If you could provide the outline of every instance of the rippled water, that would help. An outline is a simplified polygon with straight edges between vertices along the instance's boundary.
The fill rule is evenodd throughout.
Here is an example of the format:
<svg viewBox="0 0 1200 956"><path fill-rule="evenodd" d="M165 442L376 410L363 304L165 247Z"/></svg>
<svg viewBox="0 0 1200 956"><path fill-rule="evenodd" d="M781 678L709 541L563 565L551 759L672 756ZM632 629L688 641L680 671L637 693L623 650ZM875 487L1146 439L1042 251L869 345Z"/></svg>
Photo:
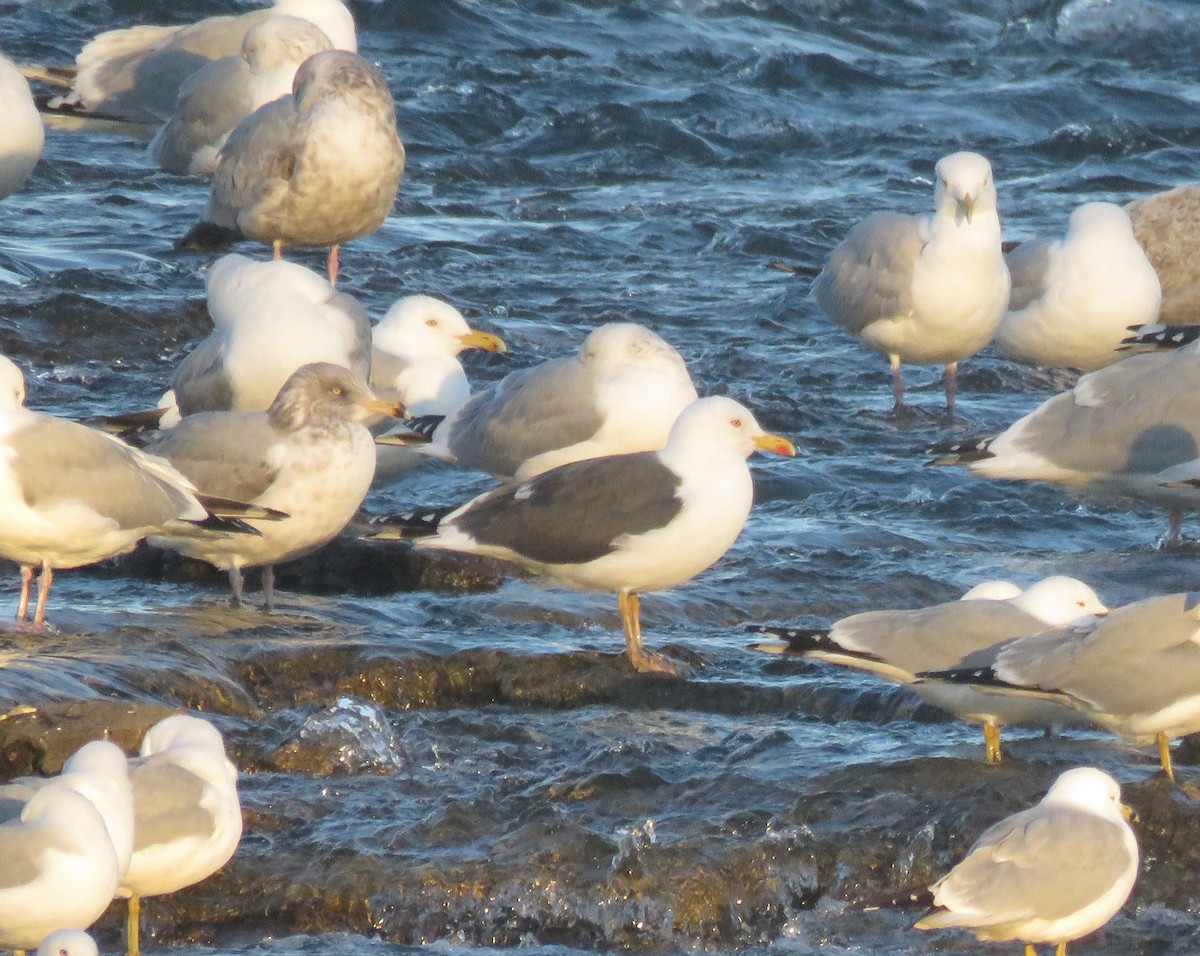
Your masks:
<svg viewBox="0 0 1200 956"><path fill-rule="evenodd" d="M1004 426L1066 383L983 355L960 370L960 422L945 421L937 369L909 371L916 422L893 422L886 363L830 328L807 295L809 280L849 226L877 208L929 209L936 158L969 147L993 160L1007 239L1061 231L1071 208L1088 199L1122 200L1194 179L1200 127L1200 11L1184 0L852 0L627 2L355 2L362 52L380 63L394 92L409 161L396 210L380 232L343 250L343 282L377 318L400 294L438 293L511 344L509 354L467 357L479 382L572 350L594 325L617 318L650 324L682 351L702 392L734 394L802 448L796 461L754 461L758 503L740 542L713 571L643 604L648 644L685 647L703 666L689 686L627 680L612 659L563 654L622 647L613 596L549 591L521 578L475 593L285 593L279 617L227 611L222 580L62 574L51 608L64 637L5 639L0 695L9 703L110 694L198 706L219 714L243 768L249 834L228 875L192 892L208 906L209 928L177 915L153 925L165 941L206 940L222 952L374 954L397 943L687 950L780 947L794 953L993 951L960 937L908 931L920 905L901 894L931 879L904 862L933 856L939 869L987 823L1033 797L1064 766L1092 761L1134 782L1153 769L1153 756L1087 733L1052 742L1014 732L1015 770L982 768L977 734L864 677L747 654L743 623L768 619L816 625L862 609L946 601L987 576L1028 582L1055 570L1087 579L1109 604L1195 586L1194 553L1154 550L1163 516L1071 499L1053 488L990 483L920 464L932 440ZM74 416L153 403L175 363L208 326L202 300L207 258L171 249L202 207L206 184L156 171L127 136L52 132L31 185L0 204L0 347L30 372L30 404ZM117 24L187 20L228 9L219 2L0 2L0 46L15 60L67 61L94 32ZM345 716L326 713L341 697L375 700L394 737L380 766L303 768L281 757L306 725L332 734ZM1081 945L1090 953L1195 952L1187 900L1140 889L1113 930ZM482 477L436 467L367 503L373 511L457 500L488 484ZM947 793L979 793L976 812L920 829L938 802L920 768L946 767ZM812 848L867 834L877 858L816 864ZM1017 796L992 793L1023 768ZM891 874L888 887L861 883L870 870ZM776 259L797 266L796 276L766 267Z"/></svg>

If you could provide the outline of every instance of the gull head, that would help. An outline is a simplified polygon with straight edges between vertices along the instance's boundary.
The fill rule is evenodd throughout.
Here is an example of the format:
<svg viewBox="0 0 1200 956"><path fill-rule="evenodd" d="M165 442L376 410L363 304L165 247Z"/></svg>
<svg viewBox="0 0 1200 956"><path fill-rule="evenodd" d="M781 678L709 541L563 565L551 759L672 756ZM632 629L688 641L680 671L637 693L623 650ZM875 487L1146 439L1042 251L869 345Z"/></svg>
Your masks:
<svg viewBox="0 0 1200 956"><path fill-rule="evenodd" d="M128 778L127 762L125 754L114 742L102 740L87 742L63 763L63 773L77 772L76 771L100 775L119 780Z"/></svg>
<svg viewBox="0 0 1200 956"><path fill-rule="evenodd" d="M176 714L157 722L144 735L139 754L144 757L181 747L192 747L225 756L224 740L219 730L206 720L186 714Z"/></svg>
<svg viewBox="0 0 1200 956"><path fill-rule="evenodd" d="M356 113L365 110L376 111L394 127L395 117L393 97L380 70L368 61L356 54L341 50L326 50L311 56L301 64L294 77L293 88L297 111L303 115L327 101L337 103L339 109L352 108Z"/></svg>
<svg viewBox="0 0 1200 956"><path fill-rule="evenodd" d="M1120 788L1116 780L1101 770L1091 767L1079 767L1063 772L1053 783L1042 802L1051 804L1068 806L1119 821L1127 818L1129 811L1120 801Z"/></svg>
<svg viewBox="0 0 1200 956"><path fill-rule="evenodd" d="M596 329L586 337L580 351L580 361L594 370L597 375L606 375L630 366L637 366L669 372L691 380L683 359L672 346L650 329L634 323L610 323Z"/></svg>
<svg viewBox="0 0 1200 956"><path fill-rule="evenodd" d="M345 367L330 363L310 363L296 370L284 383L267 412L268 418L273 425L286 431L295 431L307 427L321 427L342 423L365 422L378 415L402 418L404 410L400 403L379 400L360 376Z"/></svg>
<svg viewBox="0 0 1200 956"><path fill-rule="evenodd" d="M702 461L718 460L727 456L734 456L745 459L757 449L787 456L795 456L795 447L788 439L765 431L747 407L723 395L697 399L681 412L670 432L664 454L670 456L693 453Z"/></svg>
<svg viewBox="0 0 1200 956"><path fill-rule="evenodd" d="M978 583L961 596L960 600L991 600L995 601L1006 600L1019 596L1022 592L1022 588L1013 583L1006 580L991 580Z"/></svg>
<svg viewBox="0 0 1200 956"><path fill-rule="evenodd" d="M88 933L81 930L65 929L55 931L44 938L36 950L37 956L98 956L98 949L96 943Z"/></svg>
<svg viewBox="0 0 1200 956"><path fill-rule="evenodd" d="M1089 624L1094 618L1108 614L1109 610L1090 587L1077 579L1066 576L1057 575L1048 577L1031 586L1018 596L1010 599L1010 603L1039 619L1049 627L1059 627Z"/></svg>
<svg viewBox="0 0 1200 956"><path fill-rule="evenodd" d="M971 152L958 152L942 158L936 165L935 206L938 211L952 212L957 222L965 219L969 226L977 213L994 211L996 207L996 190L989 161L981 155Z"/></svg>
<svg viewBox="0 0 1200 956"><path fill-rule="evenodd" d="M6 356L0 355L0 409L20 408L24 403L26 395L24 378L21 369L10 359Z"/></svg>
<svg viewBox="0 0 1200 956"><path fill-rule="evenodd" d="M1074 209L1069 217L1066 238L1068 242L1080 238L1097 238L1108 241L1121 236L1135 242L1131 220L1123 207L1109 202L1087 202Z"/></svg>
<svg viewBox="0 0 1200 956"><path fill-rule="evenodd" d="M297 66L316 53L333 48L333 44L321 29L310 21L287 15L269 17L257 23L246 33L242 46L241 55L252 71L257 74L266 73L285 66Z"/></svg>
<svg viewBox="0 0 1200 956"><path fill-rule="evenodd" d="M428 295L413 295L398 300L371 332L374 348L396 355L452 357L467 349L474 348L500 352L506 351L506 344L497 336L471 328L458 310L447 302Z"/></svg>

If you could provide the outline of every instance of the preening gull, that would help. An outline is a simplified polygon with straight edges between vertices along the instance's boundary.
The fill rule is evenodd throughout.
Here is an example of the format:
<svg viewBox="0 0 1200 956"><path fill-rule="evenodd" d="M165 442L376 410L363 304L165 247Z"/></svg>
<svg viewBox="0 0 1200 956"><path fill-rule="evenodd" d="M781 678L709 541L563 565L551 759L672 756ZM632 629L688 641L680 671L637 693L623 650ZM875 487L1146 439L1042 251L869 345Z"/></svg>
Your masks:
<svg viewBox="0 0 1200 956"><path fill-rule="evenodd" d="M296 69L311 55L334 47L321 29L309 21L289 16L272 16L259 22L247 32L239 55L213 61L194 73L181 87L174 112L149 143L148 152L163 169L178 173L211 173L216 169L218 153L231 132L241 120L262 106L291 92Z"/></svg>
<svg viewBox="0 0 1200 956"><path fill-rule="evenodd" d="M474 395L460 411L435 427L430 445L417 446L426 453L501 477L523 479L568 462L608 455L661 449L679 413L698 398L682 357L653 331L633 323L610 323L589 333L577 356L562 358L509 374L497 384Z"/></svg>
<svg viewBox="0 0 1200 956"><path fill-rule="evenodd" d="M270 9L250 12L239 16L216 16L185 26L143 25L104 32L88 43L76 58L70 93L51 101L52 108L71 112L92 113L137 123L160 124L171 118L182 85L190 76L210 62L239 55L248 30L273 15L290 15L313 23L323 31L336 48L353 52L357 50L354 19L342 0L276 0ZM53 82L60 80L63 72L56 70L38 77Z"/></svg>
<svg viewBox="0 0 1200 956"><path fill-rule="evenodd" d="M996 190L989 161L976 153L960 152L942 158L936 165L935 212L929 217L878 211L854 227L832 254L813 286L814 297L833 322L870 348L889 358L896 407L904 405L901 364L945 364L947 408L953 414L958 361L974 355L991 341L1009 302L1010 277L1002 254Z"/></svg>
<svg viewBox="0 0 1200 956"><path fill-rule="evenodd" d="M128 762L135 798L135 849L130 867L121 884L120 894L130 896L127 929L127 956L138 956L140 903L143 897L164 895L196 883L222 868L233 855L241 839L243 823L237 788L237 769L226 757L222 735L213 725L197 716L179 714L163 719L148 730L141 745L140 756Z"/></svg>
<svg viewBox="0 0 1200 956"><path fill-rule="evenodd" d="M400 402L409 416L453 417L470 398L470 386L458 355L466 348L505 352L505 343L498 336L471 328L458 310L448 303L429 295L413 295L398 300L371 330L372 347L370 380L372 388L379 397ZM427 459L418 450L390 444L378 444L375 485L392 482Z"/></svg>
<svg viewBox="0 0 1200 956"><path fill-rule="evenodd" d="M1125 208L1131 219L1135 235L1157 273L1162 287L1163 299L1159 317L1165 323L1171 324L1200 322L1200 185L1187 185L1147 196L1128 203Z"/></svg>
<svg viewBox="0 0 1200 956"><path fill-rule="evenodd" d="M238 124L224 145L211 185L208 204L199 224L182 239L180 245L205 247L244 237L273 245L276 259L284 246L330 247L327 266L330 283L336 283L339 244L375 232L393 208L406 156L397 132L393 99L382 74L372 63L352 53L331 49L308 58L296 73L293 94L266 104Z"/></svg>
<svg viewBox="0 0 1200 956"><path fill-rule="evenodd" d="M924 699L960 717L983 725L987 763L998 763L1001 758L1001 725L1018 724L1048 727L1086 723L1068 706L1045 701L1019 701L1005 695L989 701L981 691L968 695L917 680L917 673L959 667L979 656L995 654L997 649L1011 640L1104 615L1109 611L1090 587L1071 577L1051 576L1008 599L968 598L919 609L869 611L841 619L827 630L752 625L747 629L781 638L782 642L764 642L752 645L752 649L801 656L866 671L910 687Z"/></svg>
<svg viewBox="0 0 1200 956"><path fill-rule="evenodd" d="M0 114L4 119L0 132L0 200L20 189L32 173L41 154L44 143L44 127L26 79L10 60L0 54Z"/></svg>
<svg viewBox="0 0 1200 956"><path fill-rule="evenodd" d="M98 949L94 940L88 933L81 930L60 930L50 934L40 943L36 952L38 956L98 956Z"/></svg>
<svg viewBox="0 0 1200 956"><path fill-rule="evenodd" d="M79 567L131 550L147 535L168 530L186 536L212 531L251 531L237 517L266 517L268 513L236 502L206 498L178 471L164 461L131 448L113 437L79 424L24 408L25 389L22 371L6 357L0 356L0 533L0 555L21 565L21 596L17 614L17 626L25 624L34 569L41 568L33 627L42 628L54 569Z"/></svg>
<svg viewBox="0 0 1200 956"><path fill-rule="evenodd" d="M1006 257L1013 282L1009 307L995 336L996 351L1003 357L1031 365L1093 371L1127 355L1118 349L1130 325L1148 324L1157 320L1162 297L1158 276L1136 240L1127 214L1119 205L1103 202L1083 203L1071 213L1065 238L1058 240L1038 240L1022 243Z"/></svg>
<svg viewBox="0 0 1200 956"><path fill-rule="evenodd" d="M369 489L375 466L375 444L364 423L376 415L400 416L400 406L375 398L366 383L348 369L327 363L314 363L300 368L287 380L268 410L256 412L208 412L185 416L177 426L159 433L147 446L147 450L167 460L206 493L243 500L288 514L283 520L257 526L260 535L205 539L165 534L151 536L150 542L205 561L228 571L235 607L242 601L242 568L262 565L265 606L271 611L274 601L273 565L313 551L336 536L353 517Z"/></svg>
<svg viewBox="0 0 1200 956"><path fill-rule="evenodd" d="M104 912L116 892L120 878L118 861L103 820L90 801L67 786L52 784L42 788L27 801L19 816L0 825L0 845L5 849L0 859L0 948L8 950L34 950L48 934L61 929L86 929Z"/></svg>
<svg viewBox="0 0 1200 956"><path fill-rule="evenodd" d="M1128 898L1138 873L1138 845L1127 819L1131 812L1121 804L1117 781L1098 769L1082 766L1062 773L1038 805L999 821L981 835L958 865L932 886L934 907L914 925L920 929L965 927L981 940L1003 941L1016 940L1025 943L1025 956L1035 956L1033 944L1054 943L1057 956L1065 956L1067 943L1093 932L1111 919Z"/></svg>
<svg viewBox="0 0 1200 956"><path fill-rule="evenodd" d="M1200 594L1192 593L1150 598L1120 607L1094 625L1023 638L1002 648L989 668L956 670L938 677L1031 699L1039 695L1072 706L1113 733L1142 742L1156 740L1163 771L1174 780L1168 739L1200 731Z"/></svg>
<svg viewBox="0 0 1200 956"><path fill-rule="evenodd" d="M754 490L746 460L756 449L794 456L794 447L787 439L764 432L748 409L724 396L698 399L681 413L662 449L575 461L487 492L456 509L434 514L422 528L405 521L420 547L484 554L517 563L564 585L581 589L617 592L630 663L638 670L677 673L674 664L642 646L638 592L663 589L685 582L715 563L735 541L749 515Z"/></svg>

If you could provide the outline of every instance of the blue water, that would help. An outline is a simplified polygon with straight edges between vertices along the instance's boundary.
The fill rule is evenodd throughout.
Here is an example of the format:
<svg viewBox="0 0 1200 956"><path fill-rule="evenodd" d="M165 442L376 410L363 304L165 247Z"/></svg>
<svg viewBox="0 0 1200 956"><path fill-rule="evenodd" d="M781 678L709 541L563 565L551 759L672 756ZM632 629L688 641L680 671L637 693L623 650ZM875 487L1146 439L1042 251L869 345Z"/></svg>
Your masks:
<svg viewBox="0 0 1200 956"><path fill-rule="evenodd" d="M642 604L648 644L683 646L703 660L692 692L631 710L618 695L564 711L516 692L499 706L451 699L431 711L384 703L411 764L397 778L350 777L333 800L326 780L255 765L242 781L247 807L285 819L289 841L313 855L381 853L372 819L386 819L404 879L427 878L428 896L407 888L344 934L308 936L296 914L233 918L211 934L217 953L371 952L434 941L440 951L501 941L545 948L756 949L796 952L993 952L963 937L909 932L914 913L841 886L766 922L744 915L731 889L729 925L706 934L672 908L670 866L655 871L642 900L591 900L584 880L553 897L513 833L551 854L557 825L578 845L680 854L731 868L741 845L770 846L781 826L804 827L803 800L831 789L855 800L841 767L905 768L907 760L977 759L977 731L945 721L869 678L747 654L743 623L772 620L817 625L860 610L948 601L984 577L1030 582L1050 572L1081 576L1110 604L1195 586L1194 552L1155 549L1163 515L1070 497L1053 487L988 482L920 464L931 441L1002 428L1069 382L982 355L960 369L959 422L944 420L938 369L908 370L915 421L893 421L886 363L831 327L806 294L826 255L854 223L876 209L928 210L936 159L969 148L992 159L1006 239L1061 233L1070 210L1086 200L1124 200L1195 179L1200 126L1200 11L1192 3L1145 0L866 0L635 2L355 2L362 53L381 64L393 91L409 161L394 214L377 234L346 246L341 281L377 318L401 294L436 293L511 345L507 355L466 356L477 382L572 351L591 327L616 319L649 324L682 352L702 393L731 393L801 448L796 460L754 460L758 504L742 537L717 568ZM11 703L110 692L213 709L246 754L273 745L296 723L352 688L319 687L289 703L248 689L241 660L339 645L383 661L499 648L528 676L538 655L622 646L613 596L552 591L514 577L493 594L415 592L379 597L285 594L279 619L225 611L221 583L185 584L63 573L53 599L63 638L10 642L0 690ZM0 347L28 370L31 405L71 416L141 407L156 400L176 362L207 329L202 303L207 258L171 249L204 205L205 182L159 172L129 136L50 131L42 162L26 189L0 203ZM0 2L0 49L18 61L68 62L87 37L112 25L190 20L230 8L218 2ZM1039 767L1033 794L1061 768L1093 761L1132 783L1153 771L1154 757L1091 734L1049 742L1015 731L1015 756ZM1189 916L1149 895L1135 898L1111 932L1081 945L1090 953L1188 952ZM516 874L494 897L529 924L493 934L484 907L444 901L432 876L498 857ZM488 481L438 466L367 503L375 511L462 499ZM228 700L165 690L154 674L215 676L231 687ZM269 869L276 842L253 828L234 865ZM569 910L594 930L554 934L548 914ZM801 887L778 898L803 900L804 869L781 862L772 873ZM850 812L827 820L825 834L861 829ZM966 841L1009 805L962 822ZM600 769L621 782L602 797L588 795ZM558 821L529 836L539 811ZM653 820L654 842L628 837ZM254 912L252 893L231 906ZM318 251L294 256L318 268Z"/></svg>

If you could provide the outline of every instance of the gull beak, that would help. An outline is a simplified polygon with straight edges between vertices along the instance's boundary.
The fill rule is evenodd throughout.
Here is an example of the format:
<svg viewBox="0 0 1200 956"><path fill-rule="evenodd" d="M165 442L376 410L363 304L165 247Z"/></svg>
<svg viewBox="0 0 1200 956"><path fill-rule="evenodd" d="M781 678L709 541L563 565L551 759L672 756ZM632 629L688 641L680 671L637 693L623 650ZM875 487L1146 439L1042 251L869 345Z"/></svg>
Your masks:
<svg viewBox="0 0 1200 956"><path fill-rule="evenodd" d="M472 330L456 337L464 349L474 348L497 352L504 352L508 349L502 339L492 334L476 330Z"/></svg>
<svg viewBox="0 0 1200 956"><path fill-rule="evenodd" d="M785 456L794 457L796 453L795 447L791 441L779 435L765 433L754 438L754 444L762 450Z"/></svg>
<svg viewBox="0 0 1200 956"><path fill-rule="evenodd" d="M373 413L395 418L404 418L408 415L403 403L376 399L371 399L358 403L365 409Z"/></svg>
<svg viewBox="0 0 1200 956"><path fill-rule="evenodd" d="M1109 614L1111 609L1104 605L1100 605L1099 608L1090 612L1097 617L1104 617Z"/></svg>
<svg viewBox="0 0 1200 956"><path fill-rule="evenodd" d="M956 200L958 211L966 220L968 224L971 224L976 203L976 198L972 196L968 193L960 199Z"/></svg>
<svg viewBox="0 0 1200 956"><path fill-rule="evenodd" d="M1130 807L1123 803L1118 803L1121 815L1127 822L1132 823L1139 822L1138 814Z"/></svg>

